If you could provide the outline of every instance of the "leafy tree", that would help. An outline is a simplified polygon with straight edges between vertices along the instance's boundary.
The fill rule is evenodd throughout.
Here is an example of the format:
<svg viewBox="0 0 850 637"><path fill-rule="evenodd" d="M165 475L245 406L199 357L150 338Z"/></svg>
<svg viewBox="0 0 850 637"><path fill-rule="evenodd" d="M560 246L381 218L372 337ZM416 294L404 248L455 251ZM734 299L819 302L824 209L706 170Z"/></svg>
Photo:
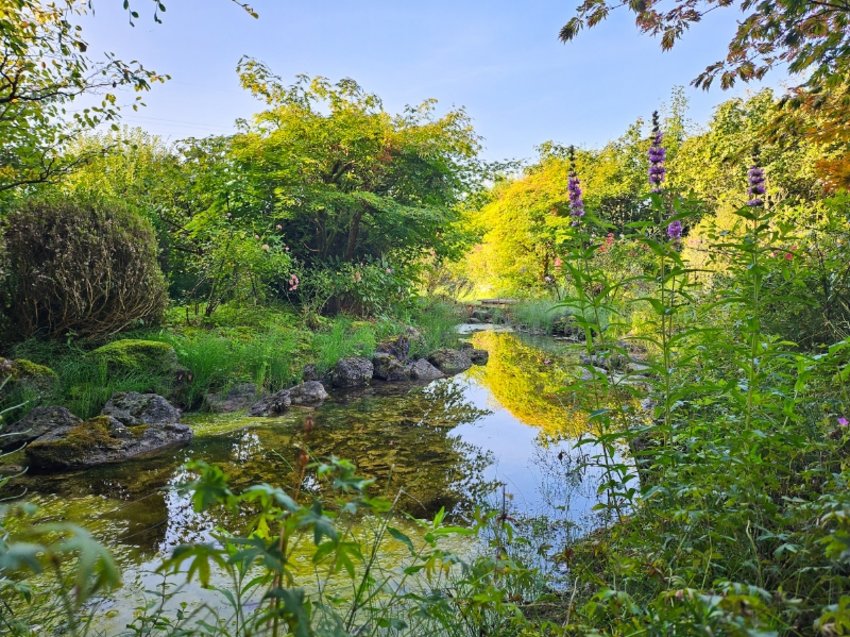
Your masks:
<svg viewBox="0 0 850 637"><path fill-rule="evenodd" d="M263 65L249 58L240 62L241 83L269 106L232 140L235 171L244 176L245 186L241 193L254 219L261 219L271 227L279 227L294 255L307 266L345 262L371 261L389 256L406 264L432 252L444 258L459 254L463 238L456 228L459 201L477 184L479 141L465 112L455 109L441 116L435 115L436 103L431 99L394 116L385 111L379 98L348 78L334 84L323 78L300 77L294 85L286 86Z"/></svg>
<svg viewBox="0 0 850 637"><path fill-rule="evenodd" d="M5 0L0 6L0 35L3 39L0 57L0 193L25 185L43 182L67 170L70 165L61 151L69 141L104 122L116 121L119 111L117 89L128 87L140 92L150 88L151 83L165 79L135 61L125 62L110 55L94 60L88 53L88 45L74 19L88 11L89 4L81 0L42 2L38 0ZM67 108L80 96L102 91L99 101L72 114Z"/></svg>
<svg viewBox="0 0 850 637"><path fill-rule="evenodd" d="M605 0L584 0L573 17L561 28L560 37L563 42L571 41L584 27L594 27L605 19L613 9L624 7L635 15L635 21L639 31L660 37L662 49L669 51L691 26L701 21L706 14L719 8L737 7L744 15L729 45L725 58L708 66L693 82L698 86L707 88L719 77L722 88L730 88L737 80L748 81L761 78L777 64L786 64L792 73L810 73L807 83L809 87L841 84L850 71L850 4L845 0L816 0L812 2L799 2L795 0L763 0L757 3L750 0L677 0L668 8L658 0L648 0L618 4Z"/></svg>

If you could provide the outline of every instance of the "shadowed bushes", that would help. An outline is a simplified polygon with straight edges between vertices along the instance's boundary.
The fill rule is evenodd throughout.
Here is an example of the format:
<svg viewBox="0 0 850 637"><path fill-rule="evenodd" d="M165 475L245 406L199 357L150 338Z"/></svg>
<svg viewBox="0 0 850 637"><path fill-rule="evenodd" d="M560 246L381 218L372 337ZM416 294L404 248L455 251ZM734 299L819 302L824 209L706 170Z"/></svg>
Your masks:
<svg viewBox="0 0 850 637"><path fill-rule="evenodd" d="M115 206L107 208L92 202L45 200L30 203L12 212L6 220L3 229L7 277L4 282L7 301L6 313L11 337L16 340L34 335L56 337L72 334L80 337L95 338L111 335L133 325L157 323L161 318L167 302L165 280L157 264L156 243L150 223L127 210Z"/></svg>

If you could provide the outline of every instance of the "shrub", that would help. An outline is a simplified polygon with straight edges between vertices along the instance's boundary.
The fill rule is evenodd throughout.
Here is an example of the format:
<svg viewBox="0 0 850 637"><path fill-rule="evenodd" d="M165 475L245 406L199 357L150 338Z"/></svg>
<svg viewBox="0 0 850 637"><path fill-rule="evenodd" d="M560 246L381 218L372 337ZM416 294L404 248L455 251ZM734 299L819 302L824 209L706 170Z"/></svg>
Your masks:
<svg viewBox="0 0 850 637"><path fill-rule="evenodd" d="M4 232L7 267L7 314L14 338L36 335L54 337L72 334L83 337L100 337L118 332L135 323L152 323L160 320L167 301L165 281L156 261L156 242L149 223L125 209L117 208L106 209L98 204L50 200L31 203L12 212L5 223Z"/></svg>

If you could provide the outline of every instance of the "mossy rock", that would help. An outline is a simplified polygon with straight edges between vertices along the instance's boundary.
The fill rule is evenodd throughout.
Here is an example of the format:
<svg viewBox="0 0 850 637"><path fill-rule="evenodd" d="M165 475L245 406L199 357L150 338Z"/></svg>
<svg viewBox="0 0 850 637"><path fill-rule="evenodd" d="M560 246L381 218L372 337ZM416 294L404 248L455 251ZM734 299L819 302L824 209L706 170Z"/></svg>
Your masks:
<svg viewBox="0 0 850 637"><path fill-rule="evenodd" d="M5 378L9 379L7 389L28 389L39 394L44 394L50 392L58 381L58 375L49 367L35 363L26 359L19 359L13 360L0 358L0 382Z"/></svg>
<svg viewBox="0 0 850 637"><path fill-rule="evenodd" d="M80 423L56 429L40 437L29 445L25 451L30 468L39 471L51 471L83 468L118 462L156 453L171 447L187 444L192 439L192 432L188 426L178 423L133 425L128 427L110 415L102 415Z"/></svg>
<svg viewBox="0 0 850 637"><path fill-rule="evenodd" d="M126 375L137 373L162 377L171 377L180 370L176 353L172 346L163 342L139 339L120 339L89 352L89 356L106 365L107 374Z"/></svg>

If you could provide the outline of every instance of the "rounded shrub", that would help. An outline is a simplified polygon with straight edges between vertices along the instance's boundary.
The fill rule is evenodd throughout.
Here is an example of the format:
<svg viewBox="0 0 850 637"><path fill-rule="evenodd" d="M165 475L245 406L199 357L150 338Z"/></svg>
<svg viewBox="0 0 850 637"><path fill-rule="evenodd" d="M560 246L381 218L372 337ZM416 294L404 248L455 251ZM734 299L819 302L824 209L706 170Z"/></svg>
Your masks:
<svg viewBox="0 0 850 637"><path fill-rule="evenodd" d="M31 202L13 211L3 224L7 324L14 337L73 335L94 338L116 333L132 325L158 322L167 304L165 280L158 266L155 236L149 222L128 210L114 206L106 207L92 202L46 200Z"/></svg>

